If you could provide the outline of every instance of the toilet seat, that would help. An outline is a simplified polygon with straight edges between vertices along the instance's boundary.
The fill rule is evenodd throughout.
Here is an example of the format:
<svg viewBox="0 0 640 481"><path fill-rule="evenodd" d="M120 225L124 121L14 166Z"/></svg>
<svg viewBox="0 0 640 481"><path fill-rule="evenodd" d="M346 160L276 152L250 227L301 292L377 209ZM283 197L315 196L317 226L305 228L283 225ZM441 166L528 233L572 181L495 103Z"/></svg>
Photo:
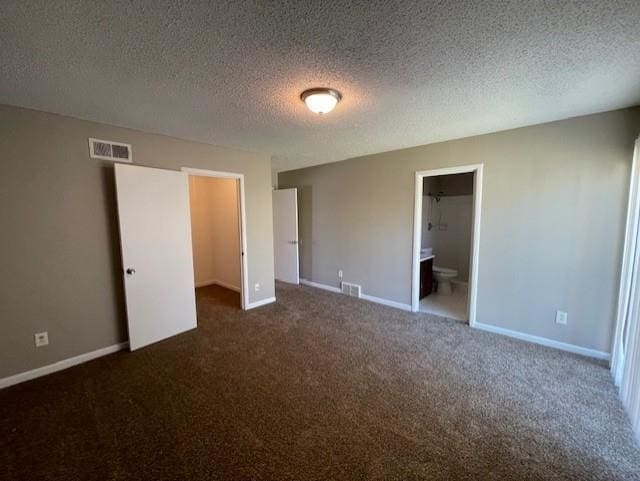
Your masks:
<svg viewBox="0 0 640 481"><path fill-rule="evenodd" d="M453 291L453 286L452 288L451 281L458 276L458 270L439 266L433 266L433 276L437 282L437 293L444 295L451 295Z"/></svg>
<svg viewBox="0 0 640 481"><path fill-rule="evenodd" d="M434 271L433 272L441 274L445 276L450 276L454 277L458 275L458 274L457 270L449 268L434 265L432 269Z"/></svg>

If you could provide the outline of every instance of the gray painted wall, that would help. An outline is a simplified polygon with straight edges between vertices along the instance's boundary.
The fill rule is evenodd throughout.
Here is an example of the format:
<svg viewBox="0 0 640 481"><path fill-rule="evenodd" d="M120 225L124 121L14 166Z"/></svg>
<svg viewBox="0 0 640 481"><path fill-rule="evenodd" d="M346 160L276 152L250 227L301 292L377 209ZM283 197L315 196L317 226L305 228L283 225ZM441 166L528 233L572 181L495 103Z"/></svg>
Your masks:
<svg viewBox="0 0 640 481"><path fill-rule="evenodd" d="M268 156L196 143L49 114L0 105L0 151L2 155L2 173L0 177L0 224L2 228L0 256L0 378L124 341L127 337L125 319L113 171L113 163L88 158L88 137L132 143L134 164L178 170L182 166L243 173L245 178L249 273L249 287L261 283L260 293L249 292L250 302L274 296L272 211L271 206L271 162ZM50 346L35 349L33 333L45 330L49 332Z"/></svg>
<svg viewBox="0 0 640 481"><path fill-rule="evenodd" d="M337 286L337 269L344 269L344 280L362 284L364 293L404 303L410 303L414 184L414 171L458 165L484 163L484 172L477 321L598 350L609 351L619 271L633 142L640 128L640 108L605 113L485 135L373 155L279 174L279 186L299 188L301 277L325 284ZM569 311L568 326L555 325L554 318L556 309Z"/></svg>

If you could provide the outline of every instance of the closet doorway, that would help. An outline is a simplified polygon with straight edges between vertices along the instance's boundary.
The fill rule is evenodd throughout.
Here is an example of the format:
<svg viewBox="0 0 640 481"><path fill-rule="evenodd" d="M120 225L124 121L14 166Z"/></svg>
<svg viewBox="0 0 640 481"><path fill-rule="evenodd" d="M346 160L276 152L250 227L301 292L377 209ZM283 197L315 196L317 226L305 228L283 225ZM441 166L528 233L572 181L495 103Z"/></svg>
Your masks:
<svg viewBox="0 0 640 481"><path fill-rule="evenodd" d="M194 283L197 291L200 290L198 297L214 298L223 303L236 306L240 309L245 309L247 304L246 245L244 207L244 180L242 174L229 173L187 168L182 168L189 175L189 194L194 274Z"/></svg>

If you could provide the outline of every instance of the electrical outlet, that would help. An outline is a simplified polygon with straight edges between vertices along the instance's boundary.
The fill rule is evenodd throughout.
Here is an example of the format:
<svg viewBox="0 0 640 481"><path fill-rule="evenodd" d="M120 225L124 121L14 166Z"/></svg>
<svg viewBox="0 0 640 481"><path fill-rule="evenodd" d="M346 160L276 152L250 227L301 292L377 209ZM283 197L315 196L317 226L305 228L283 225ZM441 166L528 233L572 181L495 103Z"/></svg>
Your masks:
<svg viewBox="0 0 640 481"><path fill-rule="evenodd" d="M557 311L556 313L556 317L555 322L558 324L567 325L568 313L564 311Z"/></svg>
<svg viewBox="0 0 640 481"><path fill-rule="evenodd" d="M343 278L343 272L340 268L340 270L338 270L338 278L341 279Z"/></svg>
<svg viewBox="0 0 640 481"><path fill-rule="evenodd" d="M46 332L35 333L34 336L35 342L35 346L38 347L47 346L49 343L48 336L48 332L44 331Z"/></svg>
<svg viewBox="0 0 640 481"><path fill-rule="evenodd" d="M259 292L260 290L260 284L258 283L256 283L254 287L255 292Z"/></svg>

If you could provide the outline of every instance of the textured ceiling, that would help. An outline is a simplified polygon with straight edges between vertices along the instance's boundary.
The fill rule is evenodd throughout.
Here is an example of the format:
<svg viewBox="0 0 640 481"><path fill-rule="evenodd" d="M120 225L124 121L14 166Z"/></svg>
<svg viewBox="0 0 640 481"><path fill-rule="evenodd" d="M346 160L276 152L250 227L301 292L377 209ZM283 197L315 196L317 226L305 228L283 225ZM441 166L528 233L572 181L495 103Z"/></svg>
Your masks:
<svg viewBox="0 0 640 481"><path fill-rule="evenodd" d="M619 108L640 103L640 1L345 1L211 2L2 0L0 8L0 102L143 130L271 154L276 171ZM321 118L310 113L298 97L303 89L325 85L341 90L344 98L333 113Z"/></svg>

